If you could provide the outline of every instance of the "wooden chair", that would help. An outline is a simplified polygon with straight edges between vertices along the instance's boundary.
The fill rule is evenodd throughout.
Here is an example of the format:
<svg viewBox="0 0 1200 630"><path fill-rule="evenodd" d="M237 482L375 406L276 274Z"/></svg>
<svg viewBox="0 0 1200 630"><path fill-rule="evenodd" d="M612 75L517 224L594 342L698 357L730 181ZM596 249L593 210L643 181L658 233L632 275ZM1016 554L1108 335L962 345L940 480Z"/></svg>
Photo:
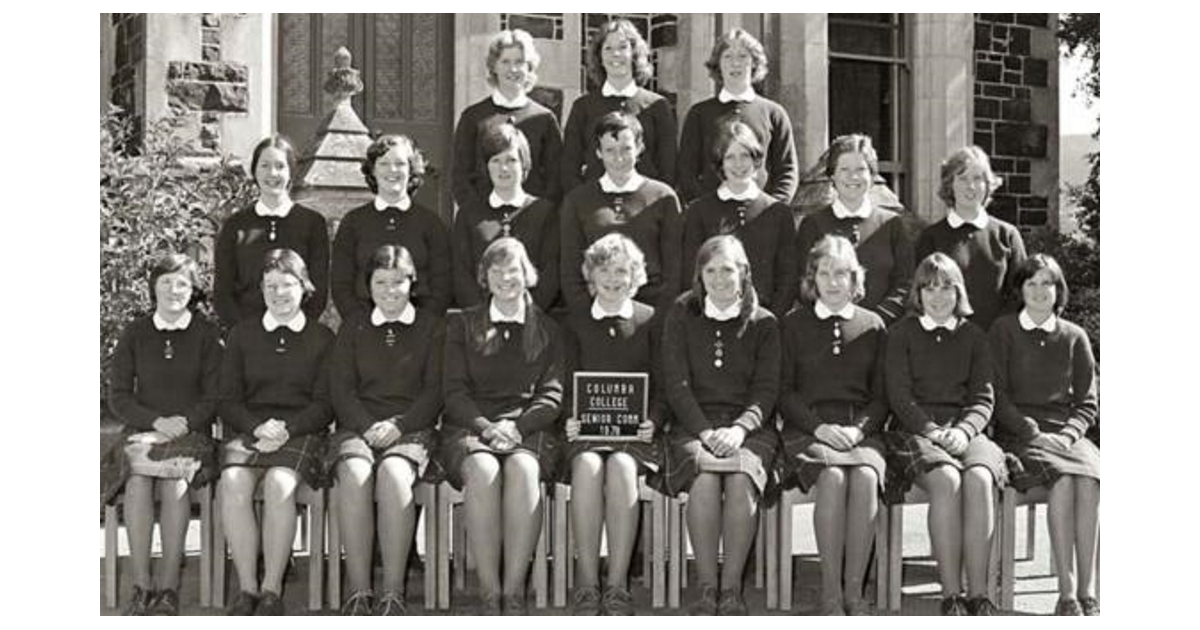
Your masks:
<svg viewBox="0 0 1200 630"><path fill-rule="evenodd" d="M322 609L322 596L325 538L326 494L324 489L314 489L302 480L296 492L296 502L298 507L305 508L307 527L302 525L302 537L306 540L309 557L308 584L309 597L308 602L308 610L317 611ZM216 557L213 573L213 607L224 607L226 587L226 564L228 553L219 507L221 499L219 491L215 502L218 516L214 521L214 536L213 547ZM255 501L262 501L261 486L255 491ZM304 529L308 530L308 537L303 537Z"/></svg>
<svg viewBox="0 0 1200 630"><path fill-rule="evenodd" d="M437 530L436 543L436 555L437 603L440 610L450 609L451 554L453 556L453 573L456 590L464 590L469 558L465 518L455 518L454 512L463 502L463 493L455 489L446 481L437 487L436 513L433 519ZM536 608L545 608L548 604L548 534L551 528L551 517L553 506L548 495L546 484L541 483L541 495L543 510L542 525L533 560L532 575Z"/></svg>
<svg viewBox="0 0 1200 630"><path fill-rule="evenodd" d="M888 587L887 607L889 611L898 613L901 609L903 578L903 508L908 505L928 504L930 500L929 494L915 485L905 496L903 503L889 506L887 517L889 535L887 544L888 560L886 572ZM997 497L995 533L989 559L988 598L997 603L997 589L999 581L1000 561L1000 550L1002 535L1000 496Z"/></svg>
<svg viewBox="0 0 1200 630"><path fill-rule="evenodd" d="M999 575L999 607L1004 610L1012 610L1015 598L1015 550L1016 510L1017 506L1026 506L1030 516L1027 522L1026 547L1027 559L1032 559L1034 554L1033 541L1036 535L1034 520L1037 505L1048 503L1049 490L1043 486L1034 488L1026 492L1022 492L1010 486L1002 491L1002 504L1000 512L1001 525L998 529L1001 545ZM1097 539L1096 582L1098 595L1100 585L1099 572L1099 539ZM1050 554L1050 566L1051 574L1055 573L1054 554Z"/></svg>
<svg viewBox="0 0 1200 630"><path fill-rule="evenodd" d="M417 506L421 506L425 521L424 610L434 610L437 604L436 551L437 528L436 523L436 485L418 481L414 487L414 500ZM328 520L328 600L331 610L338 611L341 605L341 582L342 548L340 524L338 518L338 502L335 496L336 486L329 491Z"/></svg>
<svg viewBox="0 0 1200 630"><path fill-rule="evenodd" d="M200 568L199 601L201 607L208 607L212 605L212 570L213 548L212 487L210 483L198 489L189 489L191 504L200 504ZM118 604L119 589L118 552L118 531L119 527L118 506L125 504L123 491L113 504L106 505L104 513L105 543L105 602L108 608L116 608Z"/></svg>
<svg viewBox="0 0 1200 630"><path fill-rule="evenodd" d="M643 581L650 581L652 595L651 604L653 608L661 608L666 605L666 497L646 485L644 477L639 477L639 501L641 505L641 533L643 549ZM553 605L560 608L566 606L568 590L573 587L574 577L575 543L570 521L569 503L571 499L571 484L557 483L555 487L553 524Z"/></svg>
<svg viewBox="0 0 1200 630"><path fill-rule="evenodd" d="M681 590L688 587L687 565L689 540L686 521L686 506L688 498L687 493L682 493L675 497L667 497L667 604L669 608L679 608ZM770 528L768 524L769 518L760 504L758 529L754 545L754 570L755 588L777 589L777 585L768 582L766 541Z"/></svg>
<svg viewBox="0 0 1200 630"><path fill-rule="evenodd" d="M805 493L795 487L783 492L779 503L768 510L767 548L768 552L767 570L769 583L779 584L777 590L767 590L767 608L791 611L793 598L793 562L792 535L794 506L815 503L816 497L815 490ZM875 558L874 567L876 586L876 607L882 612L887 606L888 568L888 510L882 503L875 526ZM773 573L779 577L772 578Z"/></svg>

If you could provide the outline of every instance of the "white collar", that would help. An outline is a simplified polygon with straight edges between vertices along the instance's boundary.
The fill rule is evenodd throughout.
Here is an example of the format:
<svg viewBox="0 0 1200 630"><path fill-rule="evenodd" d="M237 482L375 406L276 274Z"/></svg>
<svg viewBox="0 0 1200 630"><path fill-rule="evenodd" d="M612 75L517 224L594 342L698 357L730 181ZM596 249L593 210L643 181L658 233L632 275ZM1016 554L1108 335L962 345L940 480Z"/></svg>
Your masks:
<svg viewBox="0 0 1200 630"><path fill-rule="evenodd" d="M381 326L387 323L396 322L406 325L411 325L415 320L415 308L411 302L409 302L399 316L394 319L387 319L379 307L373 308L370 318L371 323L376 327Z"/></svg>
<svg viewBox="0 0 1200 630"><path fill-rule="evenodd" d="M295 203L289 197L285 197L280 206L276 209L272 209L267 206L260 200L257 201L254 208L257 215L264 217L271 217L286 218Z"/></svg>
<svg viewBox="0 0 1200 630"><path fill-rule="evenodd" d="M758 197L761 192L756 182L752 179L748 187L740 194L734 193L724 182L717 188L717 196L722 201L736 200L741 201L752 201Z"/></svg>
<svg viewBox="0 0 1200 630"><path fill-rule="evenodd" d="M287 328L297 333L302 332L306 324L307 319L303 311L299 311L295 317L289 322L286 325L278 321L269 310L264 313L261 321L264 328L267 332L272 332L282 326Z"/></svg>
<svg viewBox="0 0 1200 630"><path fill-rule="evenodd" d="M835 199L832 205L833 213L837 219L842 219L853 218L864 219L869 218L873 209L872 205L867 195L863 195L861 203L857 209L851 209L843 203L841 199Z"/></svg>
<svg viewBox="0 0 1200 630"><path fill-rule="evenodd" d="M152 318L154 327L160 331L185 330L189 327L192 319L192 315L190 310L185 310L183 314L174 322L168 322L160 316L156 310Z"/></svg>
<svg viewBox="0 0 1200 630"><path fill-rule="evenodd" d="M946 330L953 331L958 327L959 321L958 317L951 315L947 320L945 324L938 324L931 318L926 315L920 315L919 320L920 324L925 331L932 331L938 328L945 328Z"/></svg>
<svg viewBox="0 0 1200 630"><path fill-rule="evenodd" d="M493 90L491 97L492 102L498 106L510 109L518 109L527 106L530 100L527 94L523 93L512 99L508 99L498 90Z"/></svg>
<svg viewBox="0 0 1200 630"><path fill-rule="evenodd" d="M855 306L852 302L848 302L842 309L836 312L829 309L822 301L818 299L814 309L816 316L821 320L825 320L831 317L836 316L846 320L852 319L855 313Z"/></svg>
<svg viewBox="0 0 1200 630"><path fill-rule="evenodd" d="M626 299L616 312L607 312L601 305L598 299L594 299L591 309L591 315L594 320L600 320L606 317L618 317L622 319L632 319L634 312L634 308L632 299Z"/></svg>
<svg viewBox="0 0 1200 630"><path fill-rule="evenodd" d="M397 204L391 204L383 200L381 196L376 196L374 200L374 206L376 210L381 212L393 207L398 208L400 211L405 212L411 207L412 203L411 199L406 193Z"/></svg>
<svg viewBox="0 0 1200 630"><path fill-rule="evenodd" d="M741 301L736 299L729 308L722 310L713 303L710 297L705 297L704 315L709 318L718 321L727 321L737 318L741 312Z"/></svg>
<svg viewBox="0 0 1200 630"><path fill-rule="evenodd" d="M607 193L629 193L636 192L647 179L635 170L623 186L616 185L606 172L598 181L602 190Z"/></svg>
<svg viewBox="0 0 1200 630"><path fill-rule="evenodd" d="M731 101L735 101L749 103L756 99L757 95L753 87L749 86L746 91L735 95L723 86L718 95L718 100L722 103L727 103Z"/></svg>
<svg viewBox="0 0 1200 630"><path fill-rule="evenodd" d="M630 98L635 96L638 91L638 86L636 82L632 80L624 89L616 89L611 83L606 80L602 87L601 92L603 96L608 97L616 96Z"/></svg>
<svg viewBox="0 0 1200 630"><path fill-rule="evenodd" d="M965 224L969 223L979 229L986 229L989 220L986 210L980 209L975 219L971 221L967 221L960 216L955 209L951 209L947 216L947 221L951 228L957 229Z"/></svg>
<svg viewBox="0 0 1200 630"><path fill-rule="evenodd" d="M528 195L523 189L519 189L511 201L505 201L494 191L488 196L488 202L491 208L495 209L505 205L515 206L518 208L524 207L527 203Z"/></svg>
<svg viewBox="0 0 1200 630"><path fill-rule="evenodd" d="M497 307L493 299L490 303L489 310L489 318L492 323L502 323L506 322L511 323L524 324L526 317L526 309L524 299L519 300L517 313L511 317L503 314Z"/></svg>
<svg viewBox="0 0 1200 630"><path fill-rule="evenodd" d="M1022 309L1018 317L1019 324L1023 330L1030 331L1039 328L1048 333L1052 333L1056 330L1057 320L1057 316L1053 313L1040 325L1035 323L1028 313L1027 309Z"/></svg>

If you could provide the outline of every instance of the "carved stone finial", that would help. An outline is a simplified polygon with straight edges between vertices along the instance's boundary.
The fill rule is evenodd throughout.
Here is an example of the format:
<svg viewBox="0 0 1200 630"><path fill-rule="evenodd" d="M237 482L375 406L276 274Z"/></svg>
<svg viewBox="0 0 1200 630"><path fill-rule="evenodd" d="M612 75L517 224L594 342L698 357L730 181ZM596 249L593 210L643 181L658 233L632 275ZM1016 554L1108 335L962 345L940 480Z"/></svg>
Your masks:
<svg viewBox="0 0 1200 630"><path fill-rule="evenodd" d="M359 71L351 67L352 57L347 48L343 46L334 53L334 67L330 70L323 87L324 91L339 100L347 100L363 90L363 84L359 75Z"/></svg>

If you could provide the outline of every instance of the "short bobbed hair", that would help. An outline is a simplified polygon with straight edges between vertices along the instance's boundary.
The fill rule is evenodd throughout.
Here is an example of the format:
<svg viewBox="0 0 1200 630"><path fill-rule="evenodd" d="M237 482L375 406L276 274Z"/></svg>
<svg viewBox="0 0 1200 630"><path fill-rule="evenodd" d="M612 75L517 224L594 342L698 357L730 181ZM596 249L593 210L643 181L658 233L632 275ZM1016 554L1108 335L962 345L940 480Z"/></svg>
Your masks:
<svg viewBox="0 0 1200 630"><path fill-rule="evenodd" d="M592 277L595 271L611 263L620 261L629 264L631 271L631 284L629 297L635 295L639 289L648 282L645 255L632 239L620 233L612 232L596 240L584 252L581 270L589 291L594 296L596 292Z"/></svg>
<svg viewBox="0 0 1200 630"><path fill-rule="evenodd" d="M505 264L516 261L521 268L527 289L536 286L538 279L538 272L531 260L523 243L515 237L501 237L490 243L481 255L477 271L477 281L484 290L488 292L488 271L494 266Z"/></svg>
<svg viewBox="0 0 1200 630"><path fill-rule="evenodd" d="M641 87L651 78L653 69L650 60L650 49L648 44L632 22L624 18L617 18L604 23L594 35L588 48L587 59L587 70L589 78L598 89L607 79L607 74L603 64L602 50L605 42L609 35L618 34L629 40L632 50L632 70L635 83Z"/></svg>
<svg viewBox="0 0 1200 630"><path fill-rule="evenodd" d="M750 53L752 60L751 84L757 84L764 80L768 74L769 68L768 59L763 45L750 33L740 28L734 28L722 36L716 43L709 58L704 62L710 77L715 83L719 89L724 87L720 66L720 58L725 51L735 45L743 47Z"/></svg>
<svg viewBox="0 0 1200 630"><path fill-rule="evenodd" d="M991 201L993 193L1003 182L1002 178L996 175L992 169L988 155L979 146L971 145L956 150L942 162L940 169L940 185L936 195L952 210L955 206L955 198L953 188L953 184L955 177L962 173L973 164L978 164L983 170L987 185L987 189L982 206L986 207Z"/></svg>
<svg viewBox="0 0 1200 630"><path fill-rule="evenodd" d="M409 164L409 177L406 189L408 194L412 195L424 182L424 176L426 172L426 162L423 154L413 140L407 136L398 134L387 134L379 137L369 145L361 169L368 186L373 193L378 193L378 182L373 172L377 161L385 155L394 147L399 147L399 152Z"/></svg>
<svg viewBox="0 0 1200 630"><path fill-rule="evenodd" d="M849 239L836 235L826 235L816 242L808 254L805 271L801 283L801 296L806 300L815 304L820 297L816 277L821 261L828 259L843 264L849 268L852 278L851 302L858 303L865 295L865 282L866 270L859 262L855 248Z"/></svg>
<svg viewBox="0 0 1200 630"><path fill-rule="evenodd" d="M500 30L489 42L484 65L487 69L487 84L495 89L499 84L495 66L504 50L510 48L519 48L528 67L527 79L524 88L526 92L532 89L536 85L537 79L536 71L540 65L541 58L534 45L533 37L526 31L521 29Z"/></svg>
<svg viewBox="0 0 1200 630"><path fill-rule="evenodd" d="M741 285L739 291L741 295L740 306L741 311L739 317L743 322L747 321L758 305L757 295L753 285L750 263L742 243L737 237L730 234L724 234L711 237L704 242L697 251L694 274L692 280L692 292L699 300L699 308L703 309L703 301L707 296L703 281L703 271L706 265L719 255L727 255L737 266L741 276Z"/></svg>
<svg viewBox="0 0 1200 630"><path fill-rule="evenodd" d="M737 119L730 119L720 126L717 140L713 146L713 152L711 156L716 172L721 180L725 179L723 164L724 158L729 149L736 144L745 147L749 153L756 168L761 168L765 158L765 150L759 137L749 125Z"/></svg>
<svg viewBox="0 0 1200 630"><path fill-rule="evenodd" d="M182 274L192 283L192 295L187 306L191 308L205 299L204 293L201 285L198 265L190 256L180 253L164 252L155 256L149 263L147 276L151 306L152 311L157 307L156 283L161 276L176 273Z"/></svg>
<svg viewBox="0 0 1200 630"><path fill-rule="evenodd" d="M269 148L280 150L284 154L289 170L288 188L291 189L294 183L297 170L297 161L296 152L292 143L287 137L281 134L273 134L260 141L253 150L250 168L250 176L257 186L257 166L260 161L262 153Z"/></svg>
<svg viewBox="0 0 1200 630"><path fill-rule="evenodd" d="M1065 279L1065 275L1055 258L1046 254L1038 253L1030 256L1019 265L1015 271L1012 280L1013 284L1012 288L1022 308L1025 307L1022 289L1024 283L1042 270L1047 270L1050 274L1056 288L1056 296L1053 310L1056 315L1061 315L1069 301L1069 289Z"/></svg>
<svg viewBox="0 0 1200 630"><path fill-rule="evenodd" d="M850 153L856 153L861 154L867 164L872 178L876 177L879 173L878 156L869 135L855 133L839 136L832 141L827 154L825 165L825 173L826 177L832 178L836 172L839 158L843 155Z"/></svg>
<svg viewBox="0 0 1200 630"><path fill-rule="evenodd" d="M522 167L523 178L527 178L531 170L532 162L530 146L527 138L519 128L508 122L504 122L489 126L480 142L481 154L485 164L496 155L515 148Z"/></svg>
<svg viewBox="0 0 1200 630"><path fill-rule="evenodd" d="M622 131L631 130L640 153L644 146L644 132L643 127L637 117L621 111L613 111L603 116L594 123L592 137L594 145L598 150L600 146L600 141L603 137L611 135L615 139Z"/></svg>
<svg viewBox="0 0 1200 630"><path fill-rule="evenodd" d="M315 286L311 280L304 260L296 251L286 248L271 249L265 254L263 267L262 276L263 280L269 272L276 272L291 275L299 280L304 292L303 301L307 301L316 291Z"/></svg>
<svg viewBox="0 0 1200 630"><path fill-rule="evenodd" d="M925 314L921 296L921 290L937 284L954 286L956 296L954 314L959 317L969 317L974 311L970 304L962 272L955 261L941 252L934 252L921 261L915 270L911 287L907 300L910 311L918 315Z"/></svg>

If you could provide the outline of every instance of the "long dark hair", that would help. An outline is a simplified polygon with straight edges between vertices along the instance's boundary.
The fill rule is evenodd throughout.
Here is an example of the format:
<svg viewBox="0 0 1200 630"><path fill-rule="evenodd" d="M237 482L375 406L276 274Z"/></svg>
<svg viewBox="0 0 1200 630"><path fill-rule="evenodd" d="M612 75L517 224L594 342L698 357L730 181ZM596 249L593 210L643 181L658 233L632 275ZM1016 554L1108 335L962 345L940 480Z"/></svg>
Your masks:
<svg viewBox="0 0 1200 630"><path fill-rule="evenodd" d="M703 314L704 301L707 296L703 281L703 268L718 255L723 254L731 258L738 267L741 276L739 326L738 335L743 334L747 328L749 320L758 306L758 299L752 280L750 263L742 243L735 235L725 234L711 237L702 244L697 253L689 301L698 314Z"/></svg>

